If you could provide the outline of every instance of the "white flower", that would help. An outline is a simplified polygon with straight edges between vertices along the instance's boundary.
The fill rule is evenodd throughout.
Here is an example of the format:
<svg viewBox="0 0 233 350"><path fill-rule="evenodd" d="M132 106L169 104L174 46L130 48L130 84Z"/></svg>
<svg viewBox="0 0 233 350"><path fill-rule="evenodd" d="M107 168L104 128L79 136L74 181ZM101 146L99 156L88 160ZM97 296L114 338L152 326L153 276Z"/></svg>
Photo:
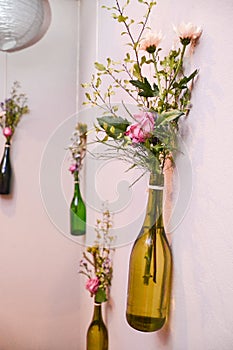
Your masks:
<svg viewBox="0 0 233 350"><path fill-rule="evenodd" d="M155 51L162 39L162 35L161 30L160 32L156 33L158 32L151 33L153 32L148 33L144 39L141 42L139 46L140 51L141 50L144 50L150 53L152 53Z"/></svg>
<svg viewBox="0 0 233 350"><path fill-rule="evenodd" d="M182 22L178 27L173 26L173 28L179 37L181 41L182 44L188 44L191 42L195 42L198 40L202 33L202 29L199 25L199 27L191 23L192 22L186 23Z"/></svg>

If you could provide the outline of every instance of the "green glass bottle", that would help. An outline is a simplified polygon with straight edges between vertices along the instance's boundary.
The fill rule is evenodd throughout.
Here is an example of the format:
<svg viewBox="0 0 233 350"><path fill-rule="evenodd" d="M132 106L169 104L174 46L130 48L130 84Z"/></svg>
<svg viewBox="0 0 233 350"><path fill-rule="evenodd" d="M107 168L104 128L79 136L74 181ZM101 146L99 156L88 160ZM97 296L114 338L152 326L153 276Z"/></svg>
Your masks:
<svg viewBox="0 0 233 350"><path fill-rule="evenodd" d="M108 350L108 332L105 324L104 323L102 316L102 303L96 303L95 301L94 306L94 311L91 324L90 325L87 332L86 343L86 350Z"/></svg>
<svg viewBox="0 0 233 350"><path fill-rule="evenodd" d="M79 183L79 179L78 172L76 172L74 176L74 193L70 206L70 233L77 236L84 235L86 232L86 207L81 194Z"/></svg>
<svg viewBox="0 0 233 350"><path fill-rule="evenodd" d="M163 185L164 181L163 174L151 174L150 177L148 202L147 207L146 214L142 228L133 246L130 257L127 302L126 318L129 325L134 329L145 332L151 332L159 330L165 323L168 312L170 296L172 260L170 248L165 234L163 220Z"/></svg>
<svg viewBox="0 0 233 350"><path fill-rule="evenodd" d="M4 149L4 151L2 159L0 165L0 194L10 194L11 182L11 177L12 173L10 157L10 144L8 143L6 143Z"/></svg>

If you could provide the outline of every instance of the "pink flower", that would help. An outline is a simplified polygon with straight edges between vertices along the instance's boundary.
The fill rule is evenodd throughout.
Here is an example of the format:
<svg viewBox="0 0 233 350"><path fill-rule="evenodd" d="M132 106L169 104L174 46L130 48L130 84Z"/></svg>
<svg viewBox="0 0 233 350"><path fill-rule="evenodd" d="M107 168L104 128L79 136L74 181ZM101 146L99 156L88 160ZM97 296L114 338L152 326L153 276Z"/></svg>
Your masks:
<svg viewBox="0 0 233 350"><path fill-rule="evenodd" d="M90 295L96 294L97 291L99 286L99 281L98 277L94 277L96 278L90 278L86 283L86 289L92 294Z"/></svg>
<svg viewBox="0 0 233 350"><path fill-rule="evenodd" d="M5 127L3 130L3 135L6 137L8 137L12 135L12 129L9 127Z"/></svg>
<svg viewBox="0 0 233 350"><path fill-rule="evenodd" d="M151 133L154 127L155 115L156 117L155 113L149 112L139 112L138 114L134 114L133 116L141 125L144 132Z"/></svg>
<svg viewBox="0 0 233 350"><path fill-rule="evenodd" d="M150 53L156 52L155 51L162 39L162 34L161 32L157 33L155 32L153 33L148 33L145 38L145 39L142 40L139 46L139 49L142 50L146 51Z"/></svg>
<svg viewBox="0 0 233 350"><path fill-rule="evenodd" d="M178 27L173 26L174 29L183 44L186 43L186 45L190 43L190 42L194 42L196 43L202 33L202 31L201 27L198 27L192 24L191 22L187 23L182 22Z"/></svg>
<svg viewBox="0 0 233 350"><path fill-rule="evenodd" d="M145 136L141 128L139 123L135 123L135 124L130 125L127 129L125 133L125 135L129 136L132 140L134 143L138 143L146 141L145 140Z"/></svg>
<svg viewBox="0 0 233 350"><path fill-rule="evenodd" d="M138 122L134 123L127 127L125 134L125 135L130 137L134 143L135 143L145 142L146 139L151 133L153 131L155 118L155 114L150 112L140 112L139 114L135 114L134 117Z"/></svg>
<svg viewBox="0 0 233 350"><path fill-rule="evenodd" d="M69 168L69 171L73 174L77 169L77 168L76 164L72 164Z"/></svg>

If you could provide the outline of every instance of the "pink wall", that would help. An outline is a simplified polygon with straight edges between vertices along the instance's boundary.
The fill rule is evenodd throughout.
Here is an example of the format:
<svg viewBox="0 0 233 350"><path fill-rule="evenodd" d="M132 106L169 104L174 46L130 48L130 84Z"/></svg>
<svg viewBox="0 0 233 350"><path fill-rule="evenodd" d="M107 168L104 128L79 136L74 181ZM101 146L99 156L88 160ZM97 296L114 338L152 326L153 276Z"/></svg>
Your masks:
<svg viewBox="0 0 233 350"><path fill-rule="evenodd" d="M12 159L15 175L13 195L8 198L0 197L0 274L1 278L0 297L0 350L84 350L86 329L92 316L92 300L84 289L84 279L78 273L83 239L71 239L68 232L68 207L73 185L68 170L68 157L65 149L69 143L69 136L76 119L84 120L91 126L97 112L83 107L83 92L79 84L90 80L94 60L103 60L107 57L121 57L124 51L123 38L119 39L120 28L101 7L106 1L80 0L50 0L52 15L51 26L43 39L30 48L6 55L0 52L0 76L5 77L0 86L0 98L4 98L5 88L9 90L13 80L19 80L28 96L31 113L20 123L12 148ZM203 35L190 64L200 69L200 75L193 96L193 108L185 125L186 155L178 160L174 193L181 192L179 206L173 205L174 212L168 228L174 259L173 287L170 319L167 327L156 333L145 334L132 330L125 321L125 310L128 264L132 241L139 230L146 204L146 179L142 180L130 193L126 190L133 177L132 173L125 176L123 164L118 166L119 172L113 171L114 164L96 164L87 159L86 179L83 183L89 213L87 239L91 241L94 222L104 200L108 200L111 208L115 208L114 225L118 240L114 258L114 275L111 293L112 297L106 316L110 339L110 350L126 349L203 350L231 350L233 342L232 329L232 302L233 279L232 267L233 245L232 231L233 195L231 189L233 166L231 159L233 121L231 116L232 104L232 57L233 47L230 28L233 11L232 0L215 1L159 0L152 17L151 27L161 29L166 35L165 40L169 48L174 37L172 26L184 20L203 26ZM136 5L131 8L134 15L140 16ZM1 137L0 144L2 150L3 141Z"/></svg>

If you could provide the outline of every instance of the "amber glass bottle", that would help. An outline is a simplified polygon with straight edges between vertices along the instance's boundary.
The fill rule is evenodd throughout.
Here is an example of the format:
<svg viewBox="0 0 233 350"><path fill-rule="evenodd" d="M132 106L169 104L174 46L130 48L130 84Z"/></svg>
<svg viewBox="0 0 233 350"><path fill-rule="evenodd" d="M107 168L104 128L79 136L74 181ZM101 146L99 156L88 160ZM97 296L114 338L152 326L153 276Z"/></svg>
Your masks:
<svg viewBox="0 0 233 350"><path fill-rule="evenodd" d="M94 306L94 311L91 324L90 325L87 332L86 343L86 350L108 350L108 332L105 324L104 323L102 316L102 303L95 303Z"/></svg>
<svg viewBox="0 0 233 350"><path fill-rule="evenodd" d="M163 220L163 182L164 184L163 174L151 174L150 178L148 202L146 212L145 220L138 236L133 246L130 257L127 303L126 318L130 326L137 330L145 332L151 332L159 330L165 323L168 312L170 295L171 277L172 260L170 248L165 234Z"/></svg>

